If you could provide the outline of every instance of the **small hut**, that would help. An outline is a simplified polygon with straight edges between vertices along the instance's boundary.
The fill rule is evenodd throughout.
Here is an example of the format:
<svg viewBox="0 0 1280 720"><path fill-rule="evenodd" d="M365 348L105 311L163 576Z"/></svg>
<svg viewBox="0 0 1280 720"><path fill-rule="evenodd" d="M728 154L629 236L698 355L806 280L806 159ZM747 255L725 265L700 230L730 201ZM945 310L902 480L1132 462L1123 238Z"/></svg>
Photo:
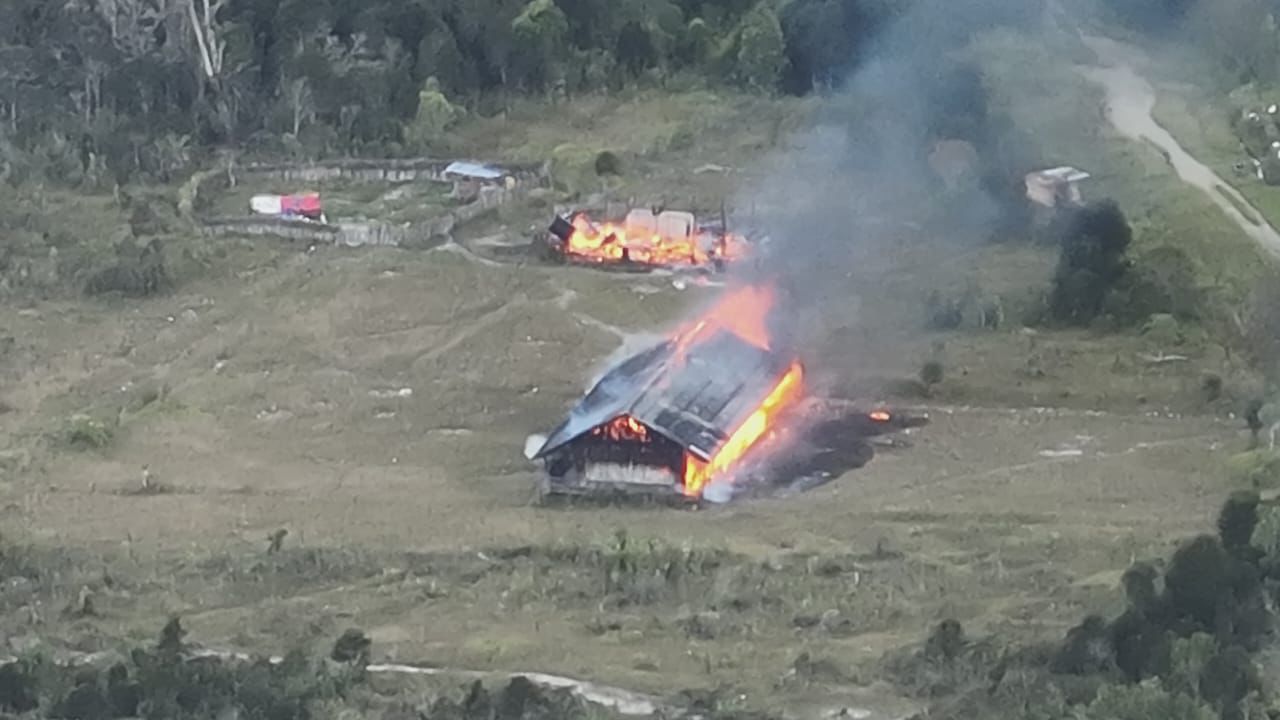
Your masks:
<svg viewBox="0 0 1280 720"><path fill-rule="evenodd" d="M1090 173L1068 166L1063 166L1029 173L1025 176L1027 197L1033 202L1046 208L1052 209L1065 206L1080 206L1084 204L1083 196L1079 184L1090 177Z"/></svg>

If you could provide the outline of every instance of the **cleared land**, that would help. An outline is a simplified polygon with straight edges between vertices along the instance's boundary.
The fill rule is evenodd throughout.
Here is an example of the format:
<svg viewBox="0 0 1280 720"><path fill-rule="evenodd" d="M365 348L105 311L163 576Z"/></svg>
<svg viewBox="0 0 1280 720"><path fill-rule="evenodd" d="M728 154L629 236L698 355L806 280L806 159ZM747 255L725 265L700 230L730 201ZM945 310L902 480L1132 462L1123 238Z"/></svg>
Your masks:
<svg viewBox="0 0 1280 720"><path fill-rule="evenodd" d="M698 512L614 507L551 509L532 506L534 471L521 456L524 437L554 424L626 333L660 330L715 289L675 290L668 277L616 275L494 260L476 240L499 231L519 235L546 222L547 207L511 208L435 251L299 249L224 241L219 275L191 281L173 295L127 304L50 302L0 310L6 344L0 424L7 446L0 490L7 546L4 560L33 577L4 595L0 626L18 650L36 641L84 650L153 636L164 614L181 613L193 639L215 646L267 652L331 640L348 625L369 630L376 658L480 669L543 670L665 695L684 688L740 687L744 703L813 715L850 704L893 718L913 704L877 682L883 653L919 640L938 619L956 617L976 636L992 630L1013 638L1055 638L1087 612L1115 609L1119 574L1133 559L1166 557L1175 541L1208 527L1227 489L1225 458L1245 445L1241 424L1227 417L1252 377L1193 330L1184 338L1022 330L1017 320L1047 285L1055 257L1047 247L961 243L928 226L884 220L884 231L842 247L849 274L805 324L821 329L806 350L816 371L843 395L901 400L920 363L942 352L948 375L931 402L935 419L909 450L881 454L870 465L807 495ZM629 163L620 193L664 192L711 206L748 178L693 169L712 162L732 167L776 146L780 127L805 109L789 104L694 95L609 102L593 98L553 116L513 115L499 128L481 126L459 144L502 137L497 155L567 153L562 144L617 149ZM1006 39L991 49L1012 60L998 68L1014 118L1054 156L1100 170L1100 186L1137 210L1139 252L1172 242L1192 253L1206 278L1232 276L1258 256L1200 191L1181 189L1150 150L1099 131L1084 82L1034 88L1016 75L1029 46ZM973 284L1006 299L1011 321L1003 330L928 334L919 329L928 290L959 291ZM85 586L95 594L98 617L74 619L61 614ZM826 674L787 675L801 652L832 662ZM1225 378L1226 396L1207 402L1201 378L1208 371ZM283 553L266 555L267 535L287 528ZM1143 356L1177 351L1186 361L1152 364ZM153 474L151 490L140 489L143 465Z"/></svg>

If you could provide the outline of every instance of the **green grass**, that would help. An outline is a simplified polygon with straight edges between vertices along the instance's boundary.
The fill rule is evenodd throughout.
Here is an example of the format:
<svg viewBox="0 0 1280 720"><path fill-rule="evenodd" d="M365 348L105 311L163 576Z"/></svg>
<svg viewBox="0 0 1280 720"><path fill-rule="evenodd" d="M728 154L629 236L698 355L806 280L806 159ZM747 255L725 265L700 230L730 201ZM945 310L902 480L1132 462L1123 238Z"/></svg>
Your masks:
<svg viewBox="0 0 1280 720"><path fill-rule="evenodd" d="M996 33L978 43L978 51L999 104L1011 114L1016 125L1033 138L1045 164L1073 164L1093 174L1084 189L1087 199L1113 198L1127 214L1135 231L1133 254L1137 256L1166 244L1186 252L1199 272L1198 285L1213 289L1220 302L1229 305L1244 302L1266 268L1264 252L1203 192L1180 181L1161 153L1146 143L1118 136L1106 123L1103 113L1104 104L1101 89L1055 60L1051 50L1009 33ZM1240 188L1247 199L1258 202L1263 215L1280 221L1280 192L1272 198L1254 188ZM1224 162L1229 175L1231 161ZM1221 170L1221 157L1215 169Z"/></svg>
<svg viewBox="0 0 1280 720"><path fill-rule="evenodd" d="M1228 121L1228 110L1233 106L1224 93L1202 78L1212 77L1203 64L1184 52L1162 49L1158 57L1159 62L1152 63L1152 72L1160 72L1159 76L1150 78L1156 86L1158 94L1153 114L1157 122L1167 129L1189 153L1227 180L1272 226L1280 227L1280 188L1267 185L1257 178L1250 163L1247 175L1236 174L1235 163L1249 160Z"/></svg>

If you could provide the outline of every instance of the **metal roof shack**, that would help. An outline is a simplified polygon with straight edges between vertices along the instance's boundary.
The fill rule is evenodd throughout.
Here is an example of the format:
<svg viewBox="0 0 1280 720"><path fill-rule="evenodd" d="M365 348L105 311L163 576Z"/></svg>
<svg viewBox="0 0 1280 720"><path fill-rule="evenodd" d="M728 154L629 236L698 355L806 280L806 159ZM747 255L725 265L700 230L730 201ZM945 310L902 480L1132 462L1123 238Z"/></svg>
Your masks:
<svg viewBox="0 0 1280 720"><path fill-rule="evenodd" d="M776 387L791 365L789 358L753 345L723 328L688 348L677 349L678 340L668 340L633 356L605 374L531 457L544 460L551 492L583 493L608 485L622 490L659 489L681 493L685 464L690 456L708 462Z"/></svg>
<svg viewBox="0 0 1280 720"><path fill-rule="evenodd" d="M464 161L457 161L449 164L443 171L443 177L450 180L457 179L496 181L506 177L507 173L502 170L489 165Z"/></svg>
<svg viewBox="0 0 1280 720"><path fill-rule="evenodd" d="M1083 199L1079 183L1091 177L1089 173L1070 166L1061 166L1029 173L1025 177L1027 197L1032 201L1047 208L1053 208L1065 205L1083 205Z"/></svg>

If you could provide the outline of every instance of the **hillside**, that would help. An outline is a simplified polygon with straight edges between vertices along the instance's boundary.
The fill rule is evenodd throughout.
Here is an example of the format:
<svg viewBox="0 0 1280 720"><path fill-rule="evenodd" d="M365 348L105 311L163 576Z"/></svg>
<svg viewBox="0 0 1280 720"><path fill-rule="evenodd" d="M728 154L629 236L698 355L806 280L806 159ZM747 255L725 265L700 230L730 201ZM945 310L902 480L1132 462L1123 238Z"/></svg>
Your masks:
<svg viewBox="0 0 1280 720"><path fill-rule="evenodd" d="M0 710L78 717L70 696L99 680L62 678L45 660L118 651L147 698L137 714L215 712L214 699L168 706L155 699L184 681L216 688L249 717L270 697L304 698L264 717L493 717L458 687L534 671L598 684L589 698L640 698L637 706L523 705L509 715L699 712L709 717L1071 717L1224 717L1271 702L1266 686L1217 695L1199 673L1274 672L1273 641L1245 621L1245 599L1203 617L1177 615L1186 539L1203 533L1225 559L1196 566L1206 577L1245 562L1255 581L1217 584L1265 607L1273 601L1274 455L1253 449L1242 413L1267 385L1256 287L1275 277L1267 250L1213 196L1183 180L1154 144L1121 133L1094 70L1109 63L1057 18L1010 3L958 3L945 13L929 3L660 3L647 10L541 0L525 3L326 4L309 15L290 2L231 2L204 31L228 37L223 75L199 90L142 81L134 98L106 70L89 112L90 154L71 149L69 129L6 105L0 325L0 635L27 675L1 675ZM606 364L647 334L669 332L747 274L618 273L549 262L533 248L558 209L613 204L687 209L768 234L783 250L761 256L750 277L785 283L800 309L783 319L817 393L928 411L932 421L862 467L808 492L688 509L621 503L550 506L535 502L542 469L521 455L527 437L556 425ZM506 190L501 203L415 245L357 247L210 230L210 218L247 214L251 195L319 190L334 225L379 222L412 228L464 205L455 186L432 180L286 180L287 172L423 156L545 167L546 179ZM350 627L369 641L358 661L250 666L243 677L165 675L127 649L150 644L170 617L180 617L187 641L223 652L322 657ZM1112 629L1135 616L1132 565L1159 576L1169 622L1144 614L1180 664L1130 676L1125 647L1108 638L1097 665L1060 661L1094 619ZM70 4L67 17L24 14L1 43L32 63L20 86L42 85L35 40L108 19ZM1059 165L1086 168L1085 207L1046 214L1026 199L1025 173ZM1260 491L1244 541L1235 541L1223 502L1237 489ZM951 183L934 153L946 141L966 144L974 159ZM584 56L618 64L598 85L566 82ZM184 68L201 56L164 43L135 50ZM127 136L169 156L105 152L105 141ZM820 43L859 9L867 35ZM1114 14L1081 21L1127 43ZM291 95L273 91L299 67L315 73ZM323 51L280 33L281 24L332 43ZM439 669L440 678L376 668L397 663ZM906 52L879 50L872 38L913 38ZM23 707L16 687L28 682L39 697ZM944 72L923 61L936 50L951 60ZM134 25L183 28L175 15ZM356 75L324 85L338 62ZM255 162L292 169L253 176Z"/></svg>

